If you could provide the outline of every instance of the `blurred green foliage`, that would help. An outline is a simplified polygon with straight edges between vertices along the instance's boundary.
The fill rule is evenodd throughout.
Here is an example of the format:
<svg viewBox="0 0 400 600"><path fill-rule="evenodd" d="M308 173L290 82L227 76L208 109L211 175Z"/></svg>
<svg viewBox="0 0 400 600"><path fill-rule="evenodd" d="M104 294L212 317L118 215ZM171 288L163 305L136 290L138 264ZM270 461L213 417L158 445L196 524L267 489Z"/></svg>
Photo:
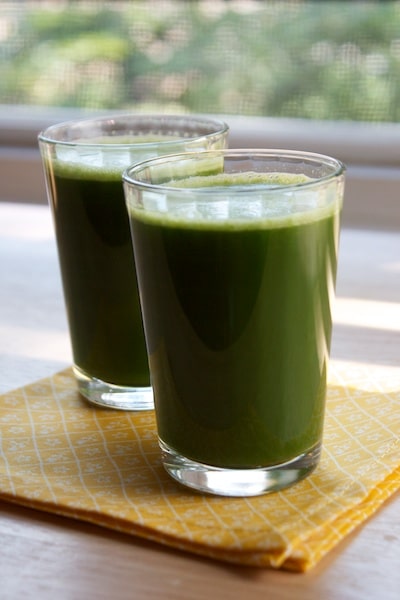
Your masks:
<svg viewBox="0 0 400 600"><path fill-rule="evenodd" d="M2 2L0 8L0 103L114 109L156 110L160 112L198 112L344 120L400 122L400 1L311 1L211 0L85 1L56 1Z"/></svg>

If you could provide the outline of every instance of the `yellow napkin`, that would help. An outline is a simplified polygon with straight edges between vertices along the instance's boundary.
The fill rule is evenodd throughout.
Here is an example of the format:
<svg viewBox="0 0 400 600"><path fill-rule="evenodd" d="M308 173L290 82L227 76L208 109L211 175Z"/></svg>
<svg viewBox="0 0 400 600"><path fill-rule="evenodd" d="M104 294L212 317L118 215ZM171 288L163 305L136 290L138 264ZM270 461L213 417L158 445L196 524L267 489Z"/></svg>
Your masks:
<svg viewBox="0 0 400 600"><path fill-rule="evenodd" d="M323 456L319 467L309 478L284 491L246 499L208 496L185 489L168 477L161 466L153 412L131 413L94 408L80 397L69 369L0 397L0 498L23 505L83 520L159 542L180 549L234 563L304 571L312 567L333 547L371 514L400 487L400 371L336 363L332 365L328 397Z"/></svg>

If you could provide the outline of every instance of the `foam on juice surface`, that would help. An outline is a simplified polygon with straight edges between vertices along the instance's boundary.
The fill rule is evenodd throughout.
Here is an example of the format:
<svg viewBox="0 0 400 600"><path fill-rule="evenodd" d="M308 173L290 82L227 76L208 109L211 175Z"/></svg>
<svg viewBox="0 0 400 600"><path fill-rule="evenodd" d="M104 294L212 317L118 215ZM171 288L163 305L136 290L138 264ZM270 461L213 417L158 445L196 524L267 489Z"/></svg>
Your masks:
<svg viewBox="0 0 400 600"><path fill-rule="evenodd" d="M151 134L125 135L101 136L88 139L80 139L79 143L61 144L56 145L57 158L52 160L56 174L65 177L73 179L91 179L107 181L121 180L122 172L130 165L140 161L155 157L158 153L154 146L166 143L181 143L183 138L175 136ZM163 147L159 154L165 154L167 149ZM169 154L173 152L173 145L170 146Z"/></svg>
<svg viewBox="0 0 400 600"><path fill-rule="evenodd" d="M92 145L100 144L103 145L149 144L181 139L176 136L161 135L153 134L123 134L119 135L101 136L90 138L79 138L79 144Z"/></svg>
<svg viewBox="0 0 400 600"><path fill-rule="evenodd" d="M226 187L235 188L252 185L250 186L258 185L280 187L288 185L296 185L311 182L311 178L303 174L276 172L265 173L261 172L247 171L249 172L229 173L220 173L212 175L202 176L193 176L186 178L177 180L173 180L167 184L168 187L191 188L220 187Z"/></svg>
<svg viewBox="0 0 400 600"><path fill-rule="evenodd" d="M302 174L286 173L282 172L264 173L250 171L241 173L218 173L209 175L191 176L178 180L171 180L159 186L157 193L142 191L142 207L138 207L128 198L128 207L132 214L141 220L176 227L187 227L221 229L289 227L319 220L331 216L340 210L336 185L324 186L312 186L316 180ZM161 194L164 186L166 194Z"/></svg>

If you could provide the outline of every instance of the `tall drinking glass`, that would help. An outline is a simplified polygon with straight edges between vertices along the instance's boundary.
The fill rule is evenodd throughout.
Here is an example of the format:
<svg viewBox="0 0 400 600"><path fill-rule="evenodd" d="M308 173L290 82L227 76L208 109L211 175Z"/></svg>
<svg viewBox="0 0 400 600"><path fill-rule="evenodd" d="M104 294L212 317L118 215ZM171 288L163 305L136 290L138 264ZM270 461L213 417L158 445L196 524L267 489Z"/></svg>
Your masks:
<svg viewBox="0 0 400 600"><path fill-rule="evenodd" d="M53 215L73 356L73 367L80 392L92 403L118 409L135 410L151 409L154 405L138 293L128 216L125 204L122 183L122 172L129 165L143 159L171 153L225 147L228 128L223 121L191 116L166 116L118 115L109 117L63 123L50 127L39 135L39 144L44 167L48 196Z"/></svg>
<svg viewBox="0 0 400 600"><path fill-rule="evenodd" d="M183 484L205 492L237 496L254 495L283 488L302 479L316 467L320 457L332 322L331 307L334 291L345 166L333 158L310 153L275 150L220 150L154 159L132 167L124 173L124 188L131 225L155 403L158 432L164 465L169 474Z"/></svg>

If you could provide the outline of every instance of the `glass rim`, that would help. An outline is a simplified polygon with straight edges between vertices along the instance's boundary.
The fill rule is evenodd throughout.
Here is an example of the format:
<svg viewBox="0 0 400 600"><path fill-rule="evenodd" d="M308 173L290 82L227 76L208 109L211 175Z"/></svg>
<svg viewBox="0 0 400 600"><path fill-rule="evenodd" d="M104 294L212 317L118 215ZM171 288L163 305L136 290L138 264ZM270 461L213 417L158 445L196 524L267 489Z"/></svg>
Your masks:
<svg viewBox="0 0 400 600"><path fill-rule="evenodd" d="M164 193L171 192L182 195L205 194L226 194L226 186L206 187L175 187L166 183L151 183L137 179L131 176L154 166L198 158L215 157L241 157L249 159L253 156L277 158L302 159L312 162L318 161L323 165L331 165L334 169L332 173L306 181L284 184L257 184L257 192L273 193L277 190L291 190L308 188L318 186L328 181L336 179L345 174L346 166L342 161L328 155L313 152L281 149L242 148L236 149L227 149L193 151L178 153L156 157L135 163L124 170L122 174L123 182L129 186L133 186L143 191L148 191ZM243 193L248 194L253 184L243 184L242 188L236 188L232 193L238 194Z"/></svg>
<svg viewBox="0 0 400 600"><path fill-rule="evenodd" d="M46 144L59 145L67 147L78 147L87 148L91 147L99 149L118 149L140 147L147 148L153 146L163 146L174 145L223 135L229 133L229 126L224 120L205 115L178 114L134 113L114 113L112 114L90 118L74 119L55 123L47 127L38 134L38 141ZM153 121L160 124L170 122L177 125L184 122L191 122L200 126L215 126L215 130L213 130L195 135L188 135L184 137L177 137L172 139L144 142L129 142L105 143L92 141L88 139L81 140L77 139L65 140L56 138L55 132L68 128L80 127L98 124L118 122L124 120L128 120L139 125L142 122L149 122ZM113 136L109 136L111 140Z"/></svg>

